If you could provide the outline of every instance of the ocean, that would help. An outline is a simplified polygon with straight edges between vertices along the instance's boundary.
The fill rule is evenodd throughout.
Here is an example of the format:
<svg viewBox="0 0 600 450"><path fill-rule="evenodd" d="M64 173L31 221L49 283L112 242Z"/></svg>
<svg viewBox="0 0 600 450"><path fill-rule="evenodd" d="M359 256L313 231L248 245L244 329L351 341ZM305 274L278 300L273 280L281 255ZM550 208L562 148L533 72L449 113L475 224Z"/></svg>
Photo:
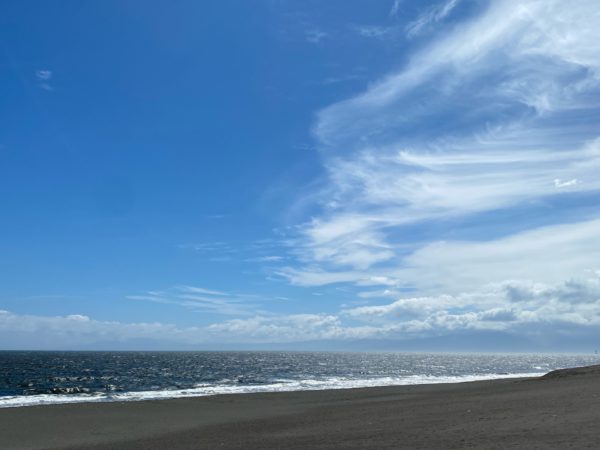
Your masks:
<svg viewBox="0 0 600 450"><path fill-rule="evenodd" d="M459 382L499 378L537 376L558 368L600 364L600 355L495 354L367 353L335 352L64 352L1 351L0 356L0 407L14 407L61 403L129 401L189 397L222 394L329 389L433 383Z"/></svg>

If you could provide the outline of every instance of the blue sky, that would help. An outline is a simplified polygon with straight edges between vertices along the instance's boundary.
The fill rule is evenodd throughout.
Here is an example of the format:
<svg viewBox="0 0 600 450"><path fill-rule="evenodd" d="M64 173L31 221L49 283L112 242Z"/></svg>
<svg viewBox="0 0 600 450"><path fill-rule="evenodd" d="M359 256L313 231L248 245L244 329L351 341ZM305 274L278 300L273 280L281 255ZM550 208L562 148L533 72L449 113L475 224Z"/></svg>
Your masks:
<svg viewBox="0 0 600 450"><path fill-rule="evenodd" d="M457 347L477 340L480 349L565 349L586 351L597 346L600 322L600 39L600 17L595 2L449 0L430 3L406 0L305 2L267 0L214 2L3 2L0 8L0 249L0 348L297 348L435 348L443 338L456 339Z"/></svg>

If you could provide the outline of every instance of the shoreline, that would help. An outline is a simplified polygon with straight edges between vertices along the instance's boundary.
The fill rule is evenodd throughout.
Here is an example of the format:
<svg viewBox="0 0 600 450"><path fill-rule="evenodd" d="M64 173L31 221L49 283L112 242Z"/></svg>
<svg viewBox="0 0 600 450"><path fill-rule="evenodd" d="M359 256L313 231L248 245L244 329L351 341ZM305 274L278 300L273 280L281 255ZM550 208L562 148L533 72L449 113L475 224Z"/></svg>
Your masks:
<svg viewBox="0 0 600 450"><path fill-rule="evenodd" d="M291 448L421 448L425 449L476 448L594 448L600 440L600 431L596 425L600 419L599 365L587 368L566 369L535 378L516 378L444 384L429 384L343 389L222 395L154 401L87 403L0 409L0 447L4 449L152 449L233 448L246 449Z"/></svg>
<svg viewBox="0 0 600 450"><path fill-rule="evenodd" d="M0 397L0 409L69 404L130 402L147 401L159 401L186 398L194 398L221 395L239 395L264 393L318 391L371 388L402 386L413 386L435 384L449 384L506 379L531 378L542 376L544 372L529 373L473 375L465 376L425 376L415 375L399 378L386 377L367 379L349 379L341 380L337 377L333 383L329 380L288 380L278 383L254 385L214 385L183 389L171 389L147 391L132 391L104 394L46 394L11 396Z"/></svg>

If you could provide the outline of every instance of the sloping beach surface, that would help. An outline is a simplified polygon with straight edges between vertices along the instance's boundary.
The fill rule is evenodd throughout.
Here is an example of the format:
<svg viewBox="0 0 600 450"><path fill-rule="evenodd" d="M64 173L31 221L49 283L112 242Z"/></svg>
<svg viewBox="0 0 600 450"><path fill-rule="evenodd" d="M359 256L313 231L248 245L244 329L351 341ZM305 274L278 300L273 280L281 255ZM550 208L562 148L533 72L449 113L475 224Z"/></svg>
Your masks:
<svg viewBox="0 0 600 450"><path fill-rule="evenodd" d="M493 449L519 448L528 449L572 449L597 448L600 436L600 366L560 370L538 378L495 380L464 383L318 391L247 394L139 402L54 405L0 409L0 448L5 449L65 449L69 448L112 449L277 449L338 448L455 449L470 448Z"/></svg>

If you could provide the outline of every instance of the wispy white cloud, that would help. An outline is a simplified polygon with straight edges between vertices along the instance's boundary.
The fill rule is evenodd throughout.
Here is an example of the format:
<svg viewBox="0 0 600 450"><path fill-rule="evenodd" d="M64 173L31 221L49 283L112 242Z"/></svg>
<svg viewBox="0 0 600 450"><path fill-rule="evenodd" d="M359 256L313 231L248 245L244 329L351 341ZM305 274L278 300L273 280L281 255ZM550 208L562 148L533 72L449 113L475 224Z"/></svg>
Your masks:
<svg viewBox="0 0 600 450"><path fill-rule="evenodd" d="M395 29L392 27L376 25L359 25L354 27L354 29L359 35L367 38L382 39L386 39L392 37L395 33Z"/></svg>
<svg viewBox="0 0 600 450"><path fill-rule="evenodd" d="M320 84L326 85L330 85L347 82L353 82L366 79L365 78L364 74L360 73L351 73L338 76L333 76L325 78Z"/></svg>
<svg viewBox="0 0 600 450"><path fill-rule="evenodd" d="M264 256L260 256L246 259L246 261L251 262L265 262L269 263L270 262L277 262L281 261L285 259L283 256L277 255L266 255Z"/></svg>
<svg viewBox="0 0 600 450"><path fill-rule="evenodd" d="M181 244L177 246L180 248L193 250L200 253L208 253L215 252L224 253L222 252L230 253L235 251L235 247L233 247L230 243L221 241L211 241L207 242L188 244Z"/></svg>
<svg viewBox="0 0 600 450"><path fill-rule="evenodd" d="M38 82L38 87L45 90L49 91L53 91L54 89L50 83L52 76L52 71L45 69L41 69L36 71L35 75Z"/></svg>
<svg viewBox="0 0 600 450"><path fill-rule="evenodd" d="M430 7L420 15L418 18L411 22L406 27L406 32L408 37L411 38L416 36L424 31L429 26L441 21L449 15L459 2L459 0L447 0L444 2Z"/></svg>
<svg viewBox="0 0 600 450"><path fill-rule="evenodd" d="M160 304L180 306L193 311L214 313L223 315L238 316L245 316L253 314L259 305L255 304L257 300L268 300L265 298L252 295L221 291L199 287L186 285L180 285L161 291L149 291L145 293L136 295L130 295L125 298L131 300L146 301Z"/></svg>
<svg viewBox="0 0 600 450"><path fill-rule="evenodd" d="M46 81L50 80L52 76L52 72L49 70L39 70L37 71L36 72L36 76L39 81Z"/></svg>
<svg viewBox="0 0 600 450"><path fill-rule="evenodd" d="M328 33L321 30L315 29L310 29L305 31L305 37L306 41L313 44L317 44L321 42L322 40L328 36Z"/></svg>
<svg viewBox="0 0 600 450"><path fill-rule="evenodd" d="M403 0L394 0L390 9L389 14L392 17L396 16L400 11L400 8L402 4Z"/></svg>
<svg viewBox="0 0 600 450"><path fill-rule="evenodd" d="M319 286L337 283L342 283L359 282L364 279L368 279L367 275L359 271L327 271L317 267L308 267L296 268L288 266L279 269L274 272L275 275L285 278L292 284L300 286Z"/></svg>
<svg viewBox="0 0 600 450"><path fill-rule="evenodd" d="M396 276L425 291L459 292L466 289L473 290L482 285L507 280L524 279L547 283L552 283L556 280L579 277L600 269L600 219L536 228L506 237L484 241L472 241L434 242L420 248L405 259L405 266L396 271Z"/></svg>
<svg viewBox="0 0 600 450"><path fill-rule="evenodd" d="M564 188L576 185L578 182L577 178L566 181L563 181L559 179L554 179L554 184L556 188Z"/></svg>
<svg viewBox="0 0 600 450"><path fill-rule="evenodd" d="M535 228L508 236L484 241L432 241L395 260L396 264L389 264L384 267L373 267L363 270L346 271L334 266L327 270L315 265L296 268L288 267L277 272L292 283L303 286L319 286L336 283L350 283L360 286L381 286L409 288L430 293L440 292L455 293L467 290L474 290L481 286L506 280L525 279L548 283L567 277L577 277L600 270L600 219Z"/></svg>
<svg viewBox="0 0 600 450"><path fill-rule="evenodd" d="M552 233L564 233L574 240L560 242L556 252L564 257L555 264L568 275L595 268L593 258L576 254L574 241L585 243L585 255L594 255L593 230L575 213L571 217L563 203L565 228L539 230L538 234L521 234L487 243L436 243L435 235L424 236L419 243L403 230L416 224L439 224L462 217L470 226L477 223L477 215L550 199L556 195L579 195L600 190L600 144L597 122L600 115L600 43L592 34L600 25L600 16L593 1L583 1L568 6L564 2L531 0L523 2L495 1L478 17L470 19L414 55L403 69L372 85L366 92L320 110L314 128L330 183L319 193L322 212L300 227L297 238L290 241L299 263L277 271L297 285L358 282L374 277L397 280L398 286L417 285L431 290L435 280L452 279L456 266L455 280L465 280L469 273L474 273L465 288L513 276L526 256L522 251L502 253L503 246L513 242L528 248L527 239L552 242ZM531 260L534 269L521 274L546 280L546 264ZM473 255L482 248L477 264L488 272L461 265L461 255ZM454 257L428 264L450 247ZM437 10L440 18L457 4L449 1ZM536 256L553 262L552 255L540 248ZM517 228L521 230L532 227L525 216ZM450 271L441 273L435 268L437 263ZM436 282L441 291L446 283Z"/></svg>
<svg viewBox="0 0 600 450"><path fill-rule="evenodd" d="M271 263L285 259L285 256L271 254L274 252L279 252L284 249L278 240L270 239L260 239L240 243L238 242L214 241L185 244L178 245L178 248L195 251L210 261L215 262L245 261L246 262Z"/></svg>
<svg viewBox="0 0 600 450"><path fill-rule="evenodd" d="M204 294L214 296L227 296L231 295L221 291L214 290L198 287L185 285L181 285L176 287L177 290L188 293L199 294Z"/></svg>
<svg viewBox="0 0 600 450"><path fill-rule="evenodd" d="M496 123L505 125L516 118L516 113L507 117L501 107L504 102L518 106L530 91L556 95L555 102L567 109L571 106L595 100L585 95L578 95L584 90L596 89L598 85L594 75L598 67L598 59L590 49L595 41L592 31L595 27L596 16L592 2L581 2L571 9L558 2L521 2L517 8L510 0L493 3L483 16L456 29L434 42L426 49L415 54L405 69L376 83L362 95L333 105L320 112L315 131L317 136L324 144L345 145L345 137L361 146L377 137L389 136L394 128L404 131L401 125L421 122L432 116L443 106L465 107L454 112L457 119L467 114L478 126L490 121L486 116L482 122L475 113L490 106ZM412 135L423 129L411 127ZM568 24L576 24L577 30L569 29ZM495 77L499 72L506 75L500 79ZM443 125L439 122L430 133ZM579 73L578 68L589 68ZM561 87L552 91L551 86Z"/></svg>

